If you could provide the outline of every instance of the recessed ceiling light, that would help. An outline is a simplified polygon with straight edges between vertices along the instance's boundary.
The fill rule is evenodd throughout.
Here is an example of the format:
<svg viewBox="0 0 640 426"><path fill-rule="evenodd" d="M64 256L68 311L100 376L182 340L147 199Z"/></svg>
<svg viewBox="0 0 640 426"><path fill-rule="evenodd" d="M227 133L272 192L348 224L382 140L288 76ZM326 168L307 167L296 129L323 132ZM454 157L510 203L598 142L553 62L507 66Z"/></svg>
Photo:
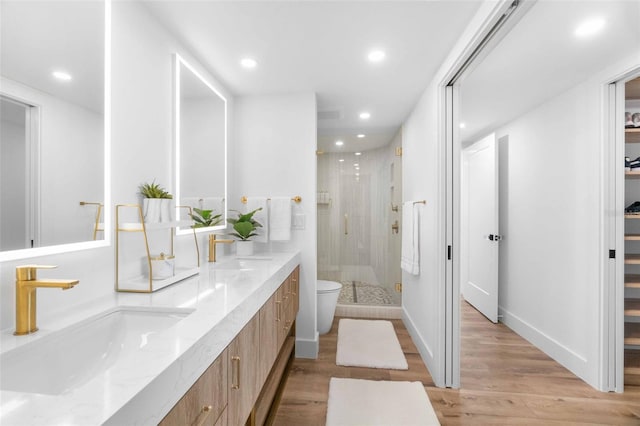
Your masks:
<svg viewBox="0 0 640 426"><path fill-rule="evenodd" d="M355 170L360 170L360 167L355 167Z"/></svg>
<svg viewBox="0 0 640 426"><path fill-rule="evenodd" d="M381 62L385 57L386 56L384 51L380 50L374 50L369 53L368 56L369 61L374 62Z"/></svg>
<svg viewBox="0 0 640 426"><path fill-rule="evenodd" d="M363 134L359 134L358 133L357 138L363 138L366 136Z"/></svg>
<svg viewBox="0 0 640 426"><path fill-rule="evenodd" d="M362 119L369 119L370 117L370 113L368 112L363 112L359 114L359 117Z"/></svg>
<svg viewBox="0 0 640 426"><path fill-rule="evenodd" d="M361 154L361 152L355 152L356 157L357 156L360 156Z"/></svg>
<svg viewBox="0 0 640 426"><path fill-rule="evenodd" d="M357 167L360 165L357 163L352 164L355 166L353 167Z"/></svg>
<svg viewBox="0 0 640 426"><path fill-rule="evenodd" d="M335 142L335 145L338 146L343 146L344 144L344 142L340 140L339 140Z"/></svg>
<svg viewBox="0 0 640 426"><path fill-rule="evenodd" d="M605 23L604 19L600 18L591 18L581 23L576 29L574 33L577 37L584 38L595 34L599 32L604 27Z"/></svg>
<svg viewBox="0 0 640 426"><path fill-rule="evenodd" d="M464 123L460 123L459 126L459 128L464 129L466 126L466 124Z"/></svg>
<svg viewBox="0 0 640 426"><path fill-rule="evenodd" d="M339 162L343 162L346 160L342 159L339 159Z"/></svg>
<svg viewBox="0 0 640 426"><path fill-rule="evenodd" d="M355 176L358 176L356 177L360 176L360 173L355 173Z"/></svg>
<svg viewBox="0 0 640 426"><path fill-rule="evenodd" d="M255 59L251 58L243 58L240 62L241 66L248 69L252 69L256 67L257 66L257 62Z"/></svg>
<svg viewBox="0 0 640 426"><path fill-rule="evenodd" d="M73 77L69 74L63 71L54 71L52 74L55 78L60 80L63 81L70 81L72 78Z"/></svg>

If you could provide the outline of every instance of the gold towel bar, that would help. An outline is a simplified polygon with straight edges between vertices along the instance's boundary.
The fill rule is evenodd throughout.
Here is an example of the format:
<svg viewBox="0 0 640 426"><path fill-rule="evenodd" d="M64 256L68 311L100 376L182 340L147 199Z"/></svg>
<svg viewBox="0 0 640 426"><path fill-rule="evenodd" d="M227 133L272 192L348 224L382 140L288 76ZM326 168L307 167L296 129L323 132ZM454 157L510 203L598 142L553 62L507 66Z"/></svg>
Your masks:
<svg viewBox="0 0 640 426"><path fill-rule="evenodd" d="M418 201L414 201L413 204L413 205L418 204L425 204L426 206L426 200L422 200Z"/></svg>
<svg viewBox="0 0 640 426"><path fill-rule="evenodd" d="M291 200L297 203L300 203L302 200L301 196L294 196L296 197L292 197ZM241 196L241 201L244 205L245 204L247 203L247 196L243 196L242 198ZM272 198L267 198L268 201L272 200L270 199Z"/></svg>

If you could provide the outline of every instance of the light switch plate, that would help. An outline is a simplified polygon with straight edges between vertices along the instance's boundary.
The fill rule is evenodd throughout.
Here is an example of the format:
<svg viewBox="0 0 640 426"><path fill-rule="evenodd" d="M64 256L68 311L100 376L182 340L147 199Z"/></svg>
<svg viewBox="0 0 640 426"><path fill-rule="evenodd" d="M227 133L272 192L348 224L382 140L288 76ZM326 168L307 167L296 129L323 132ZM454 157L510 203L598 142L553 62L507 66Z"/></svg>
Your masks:
<svg viewBox="0 0 640 426"><path fill-rule="evenodd" d="M305 214L301 213L297 213L293 215L293 218L292 229L297 230L304 230L305 228Z"/></svg>

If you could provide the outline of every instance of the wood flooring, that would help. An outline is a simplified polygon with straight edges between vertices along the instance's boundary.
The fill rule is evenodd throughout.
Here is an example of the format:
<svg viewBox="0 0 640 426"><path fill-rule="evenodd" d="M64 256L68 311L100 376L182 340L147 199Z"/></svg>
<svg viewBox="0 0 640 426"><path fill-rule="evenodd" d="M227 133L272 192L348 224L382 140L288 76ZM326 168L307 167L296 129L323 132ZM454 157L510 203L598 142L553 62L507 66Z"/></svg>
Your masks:
<svg viewBox="0 0 640 426"><path fill-rule="evenodd" d="M462 302L461 390L436 388L401 320L392 321L410 368L406 371L335 366L338 317L329 333L320 337L320 349L318 360L296 359L291 370L274 423L278 426L325 426L330 377L358 378L377 380L422 381L442 425L640 425L640 386L627 386L623 394L598 392L503 325L491 323L469 305Z"/></svg>

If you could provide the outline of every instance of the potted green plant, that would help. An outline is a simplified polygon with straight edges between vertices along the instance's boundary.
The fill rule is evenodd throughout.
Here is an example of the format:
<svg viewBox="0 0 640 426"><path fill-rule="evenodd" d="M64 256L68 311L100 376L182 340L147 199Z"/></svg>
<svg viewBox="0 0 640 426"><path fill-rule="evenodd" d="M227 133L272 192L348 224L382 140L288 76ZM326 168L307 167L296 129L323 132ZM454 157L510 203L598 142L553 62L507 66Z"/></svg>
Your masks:
<svg viewBox="0 0 640 426"><path fill-rule="evenodd" d="M193 208L193 211L190 215L194 222L193 228L198 228L215 226L219 224L222 220L222 214L214 215L212 210Z"/></svg>
<svg viewBox="0 0 640 426"><path fill-rule="evenodd" d="M144 183L139 186L139 192L143 198L143 211L145 222L150 223L165 222L169 222L173 220L173 196L169 193L161 186L155 183L155 179L150 183Z"/></svg>
<svg viewBox="0 0 640 426"><path fill-rule="evenodd" d="M238 216L237 218L230 218L226 220L232 225L235 232L229 234L239 239L236 245L238 256L249 256L253 254L253 242L250 238L257 235L256 229L263 226L253 218L254 214L263 208L259 208L250 212L246 213L237 212Z"/></svg>

